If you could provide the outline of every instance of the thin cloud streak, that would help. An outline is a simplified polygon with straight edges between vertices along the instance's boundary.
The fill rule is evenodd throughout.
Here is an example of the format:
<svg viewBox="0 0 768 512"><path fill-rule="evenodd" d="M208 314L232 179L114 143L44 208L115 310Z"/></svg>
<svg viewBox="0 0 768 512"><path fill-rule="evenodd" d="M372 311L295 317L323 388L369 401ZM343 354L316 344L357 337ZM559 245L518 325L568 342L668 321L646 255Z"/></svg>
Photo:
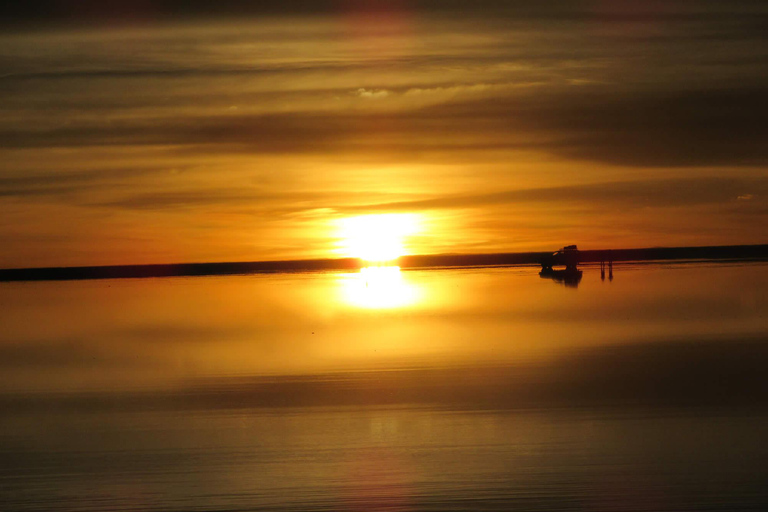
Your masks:
<svg viewBox="0 0 768 512"><path fill-rule="evenodd" d="M374 204L337 208L340 212L399 212L437 209L480 208L486 206L525 203L555 203L559 204L576 203L617 206L625 208L670 207L716 204L727 204L741 199L745 196L739 194L745 190L755 191L756 195L765 197L768 192L768 178L742 179L717 178L618 182L559 187L513 190L483 194L446 196L421 200ZM754 194L748 194L752 199Z"/></svg>

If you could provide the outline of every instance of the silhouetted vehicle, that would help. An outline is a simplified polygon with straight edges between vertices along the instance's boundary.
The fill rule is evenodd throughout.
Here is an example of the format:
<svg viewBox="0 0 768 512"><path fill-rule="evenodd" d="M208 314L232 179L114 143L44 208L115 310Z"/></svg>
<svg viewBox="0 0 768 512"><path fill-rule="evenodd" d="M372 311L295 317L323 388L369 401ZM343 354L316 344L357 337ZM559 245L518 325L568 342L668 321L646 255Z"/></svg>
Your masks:
<svg viewBox="0 0 768 512"><path fill-rule="evenodd" d="M539 277L552 279L557 282L560 282L570 287L577 287L582 277L582 271L577 268L579 261L579 252L576 245L568 245L550 255L545 256L540 262L542 266ZM554 269L555 266L564 266L564 269Z"/></svg>
<svg viewBox="0 0 768 512"><path fill-rule="evenodd" d="M543 258L540 262L542 266L542 271L548 270L552 271L554 266L565 266L568 271L577 271L577 266L579 262L579 252L576 245L569 245Z"/></svg>

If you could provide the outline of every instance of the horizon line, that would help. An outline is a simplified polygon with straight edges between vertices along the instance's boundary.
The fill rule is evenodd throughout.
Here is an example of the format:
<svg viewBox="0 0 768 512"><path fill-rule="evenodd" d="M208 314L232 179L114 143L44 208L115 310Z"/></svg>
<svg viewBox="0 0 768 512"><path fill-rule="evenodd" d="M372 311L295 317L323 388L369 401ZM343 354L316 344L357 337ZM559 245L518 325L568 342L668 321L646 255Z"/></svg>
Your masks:
<svg viewBox="0 0 768 512"><path fill-rule="evenodd" d="M0 269L0 282L19 281L73 280L228 275L270 273L291 273L323 271L357 270L371 266L397 266L404 269L448 267L503 266L538 264L541 258L554 251L529 251L523 252L480 253L451 253L404 255L386 262L371 262L355 257L253 261L171 263L11 268ZM659 247L620 249L596 249L580 250L580 263L593 263L609 258L613 261L633 261L699 259L768 259L768 244Z"/></svg>

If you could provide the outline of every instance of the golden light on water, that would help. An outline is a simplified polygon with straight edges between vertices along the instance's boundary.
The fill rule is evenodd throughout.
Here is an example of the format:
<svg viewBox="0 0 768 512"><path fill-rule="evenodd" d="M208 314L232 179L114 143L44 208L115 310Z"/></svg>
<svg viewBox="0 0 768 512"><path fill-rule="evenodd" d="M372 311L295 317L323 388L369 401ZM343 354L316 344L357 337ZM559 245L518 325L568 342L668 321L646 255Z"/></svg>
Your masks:
<svg viewBox="0 0 768 512"><path fill-rule="evenodd" d="M359 258L372 266L363 267L358 273L345 275L341 281L343 298L345 302L356 307L371 309L386 309L410 306L419 300L421 295L418 287L405 278L399 267L391 264L399 257L408 253L408 238L421 230L420 216L416 214L399 214L374 214L343 218L338 221L339 251L342 256Z"/></svg>
<svg viewBox="0 0 768 512"><path fill-rule="evenodd" d="M341 240L339 252L345 256L359 258L369 263L383 263L390 262L407 253L407 238L419 231L419 217L414 214L372 214L345 218L339 220L339 236Z"/></svg>
<svg viewBox="0 0 768 512"><path fill-rule="evenodd" d="M357 307L369 309L386 309L410 306L420 300L422 294L418 286L406 279L398 266L375 266L362 268L359 273L345 275L341 282L344 301L349 304Z"/></svg>

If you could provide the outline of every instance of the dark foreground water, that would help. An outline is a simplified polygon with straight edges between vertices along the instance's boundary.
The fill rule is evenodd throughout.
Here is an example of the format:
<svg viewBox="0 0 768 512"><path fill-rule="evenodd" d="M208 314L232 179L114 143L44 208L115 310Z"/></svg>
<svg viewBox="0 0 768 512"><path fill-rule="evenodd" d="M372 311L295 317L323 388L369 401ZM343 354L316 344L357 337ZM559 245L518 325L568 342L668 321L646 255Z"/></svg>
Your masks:
<svg viewBox="0 0 768 512"><path fill-rule="evenodd" d="M0 510L675 510L766 510L768 500L768 265L762 263L699 263L623 265L603 281L597 268L588 268L577 288L539 277L534 268L409 271L374 269L358 274L321 274L48 283L4 283L0 289Z"/></svg>

